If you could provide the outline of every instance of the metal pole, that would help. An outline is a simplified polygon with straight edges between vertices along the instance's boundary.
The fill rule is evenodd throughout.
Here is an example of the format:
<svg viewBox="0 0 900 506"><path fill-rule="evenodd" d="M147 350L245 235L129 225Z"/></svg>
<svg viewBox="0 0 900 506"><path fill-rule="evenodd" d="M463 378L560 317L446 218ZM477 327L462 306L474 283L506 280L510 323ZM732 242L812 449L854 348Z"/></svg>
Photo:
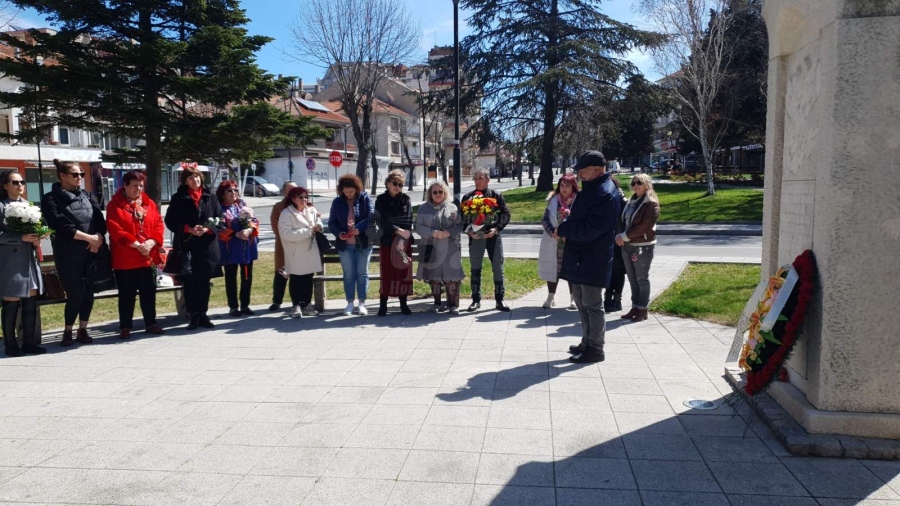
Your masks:
<svg viewBox="0 0 900 506"><path fill-rule="evenodd" d="M41 138L38 136L37 143L38 171L40 201L42 201L44 194L44 185L42 171L42 163L40 145L41 147Z"/></svg>
<svg viewBox="0 0 900 506"><path fill-rule="evenodd" d="M455 117L454 136L455 142L453 151L454 161L453 175L454 177L453 189L455 201L458 202L461 200L461 165L460 146L459 142L460 136L460 87L459 68L460 64L459 43L459 0L453 0L454 4L454 89Z"/></svg>

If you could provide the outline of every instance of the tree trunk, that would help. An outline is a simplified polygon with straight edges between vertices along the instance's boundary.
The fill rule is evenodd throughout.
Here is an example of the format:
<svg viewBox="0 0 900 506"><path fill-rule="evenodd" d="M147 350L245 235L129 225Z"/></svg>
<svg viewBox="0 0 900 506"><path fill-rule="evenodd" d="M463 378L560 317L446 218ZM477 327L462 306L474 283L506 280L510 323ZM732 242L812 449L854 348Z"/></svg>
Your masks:
<svg viewBox="0 0 900 506"><path fill-rule="evenodd" d="M159 205L161 202L161 180L162 176L161 165L161 137L157 128L152 126L148 126L146 131L145 160L147 181L145 190L149 197Z"/></svg>
<svg viewBox="0 0 900 506"><path fill-rule="evenodd" d="M712 156L713 154L708 143L708 135L705 125L701 124L699 130L701 146L701 150L703 154L707 178L707 195L715 195L714 170Z"/></svg>
<svg viewBox="0 0 900 506"><path fill-rule="evenodd" d="M376 151L372 149L371 154L371 163L372 167L371 182L371 193L370 195L374 196L377 194L378 186L378 179L377 175L378 169L378 164L376 156Z"/></svg>

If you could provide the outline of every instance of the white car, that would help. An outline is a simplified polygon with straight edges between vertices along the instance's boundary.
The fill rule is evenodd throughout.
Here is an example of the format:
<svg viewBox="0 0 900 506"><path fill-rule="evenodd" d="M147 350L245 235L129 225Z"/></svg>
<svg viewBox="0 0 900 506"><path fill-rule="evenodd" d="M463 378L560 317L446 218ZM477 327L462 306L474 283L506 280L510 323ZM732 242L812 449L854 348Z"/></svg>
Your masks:
<svg viewBox="0 0 900 506"><path fill-rule="evenodd" d="M255 196L260 196L279 195L280 191L277 185L269 182L264 178L257 176L247 176L246 183L244 190L244 195Z"/></svg>

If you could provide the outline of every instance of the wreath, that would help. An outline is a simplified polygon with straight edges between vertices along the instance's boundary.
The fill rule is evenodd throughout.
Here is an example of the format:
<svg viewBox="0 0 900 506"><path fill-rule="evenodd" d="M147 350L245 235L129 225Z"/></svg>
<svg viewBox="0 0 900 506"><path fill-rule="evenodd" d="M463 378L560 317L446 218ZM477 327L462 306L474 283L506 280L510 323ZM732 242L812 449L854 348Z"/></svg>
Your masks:
<svg viewBox="0 0 900 506"><path fill-rule="evenodd" d="M739 365L746 373L746 383L745 390L748 395L753 395L765 389L781 373L783 364L789 356L798 337L800 328L805 318L808 306L813 294L813 288L816 265L812 250L806 250L789 265L783 266L769 280L763 296L750 318L748 337L742 348Z"/></svg>

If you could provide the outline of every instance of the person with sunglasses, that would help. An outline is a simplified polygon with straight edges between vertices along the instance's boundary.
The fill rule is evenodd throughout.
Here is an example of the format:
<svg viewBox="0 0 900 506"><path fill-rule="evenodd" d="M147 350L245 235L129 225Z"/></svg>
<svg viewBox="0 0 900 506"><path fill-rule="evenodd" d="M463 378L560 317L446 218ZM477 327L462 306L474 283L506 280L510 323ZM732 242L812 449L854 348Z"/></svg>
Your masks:
<svg viewBox="0 0 900 506"><path fill-rule="evenodd" d="M87 269L92 253L97 253L105 241L106 222L99 205L88 191L83 189L85 171L78 163L53 159L59 181L53 184L51 191L43 196L41 207L43 215L49 227L55 231L51 239L56 267L66 294L66 300L64 313L65 327L61 342L61 346L70 346L74 343L72 331L76 318L80 321L76 339L79 343L88 344L92 341L87 329L94 302L92 287L85 280Z"/></svg>
<svg viewBox="0 0 900 506"><path fill-rule="evenodd" d="M41 354L46 352L45 348L40 347L41 329L37 307L37 298L44 290L40 267L36 252L41 243L41 237L37 234L23 234L15 232L7 221L6 211L8 205L14 202L27 202L25 198L25 181L16 170L6 170L0 174L0 256L3 260L5 276L0 277L0 297L2 297L2 331L6 356L17 357L26 354ZM20 344L16 334L20 323L22 328Z"/></svg>
<svg viewBox="0 0 900 506"><path fill-rule="evenodd" d="M637 174L631 181L632 195L621 214L618 229L622 231L616 237L616 243L622 247L622 257L631 289L632 307L629 312L621 316L622 319L629 319L636 322L647 320L650 291L649 271L654 254L654 246L656 242L656 226L660 212L658 200L654 192L651 178L645 174Z"/></svg>
<svg viewBox="0 0 900 506"><path fill-rule="evenodd" d="M457 206L452 203L448 186L442 180L431 183L427 191L427 201L421 205L417 214L414 230L422 239L422 246L419 250L419 262L417 277L430 284L434 301L432 312L436 313L448 311L452 314L459 314L459 286L464 274L461 263L460 236L464 227ZM447 306L441 304L441 288L446 286L447 298Z"/></svg>
<svg viewBox="0 0 900 506"><path fill-rule="evenodd" d="M322 232L323 226L316 210L309 202L309 193L304 187L292 187L283 200L283 210L277 222L277 226L284 250L284 270L289 276L289 293L292 304L291 318L319 315L314 308L309 307L312 298L314 273L321 271L323 266L319 249L314 236L316 232Z"/></svg>
<svg viewBox="0 0 900 506"><path fill-rule="evenodd" d="M461 204L472 199L477 195L496 200L499 210L493 214L491 222L486 224L479 232L467 232L470 239L468 249L471 266L471 278L472 304L467 308L469 312L477 311L481 306L481 275L484 255L486 250L491 264L495 291L495 306L497 310L507 312L511 310L504 302L505 293L503 244L500 235L511 219L511 213L501 193L487 188L490 181L488 169L478 168L473 173L473 180L475 184L475 190L464 195L461 200ZM471 217L466 217L466 225L470 224Z"/></svg>
<svg viewBox="0 0 900 506"><path fill-rule="evenodd" d="M254 261L258 259L258 242L259 222L245 202L239 195L240 191L235 180L223 180L215 192L224 217L224 229L218 233L220 256L224 271L226 297L230 310L230 315L234 317L251 316L255 314L250 305ZM240 278L240 293L238 298L237 278Z"/></svg>
<svg viewBox="0 0 900 506"><path fill-rule="evenodd" d="M386 191L377 197L375 203L375 213L382 232L380 239L380 270L381 278L378 316L385 316L387 312L387 304L389 297L399 297L401 312L406 315L412 314L406 300L413 292L411 247L412 209L410 197L402 192L406 174L401 170L391 170L385 181Z"/></svg>

